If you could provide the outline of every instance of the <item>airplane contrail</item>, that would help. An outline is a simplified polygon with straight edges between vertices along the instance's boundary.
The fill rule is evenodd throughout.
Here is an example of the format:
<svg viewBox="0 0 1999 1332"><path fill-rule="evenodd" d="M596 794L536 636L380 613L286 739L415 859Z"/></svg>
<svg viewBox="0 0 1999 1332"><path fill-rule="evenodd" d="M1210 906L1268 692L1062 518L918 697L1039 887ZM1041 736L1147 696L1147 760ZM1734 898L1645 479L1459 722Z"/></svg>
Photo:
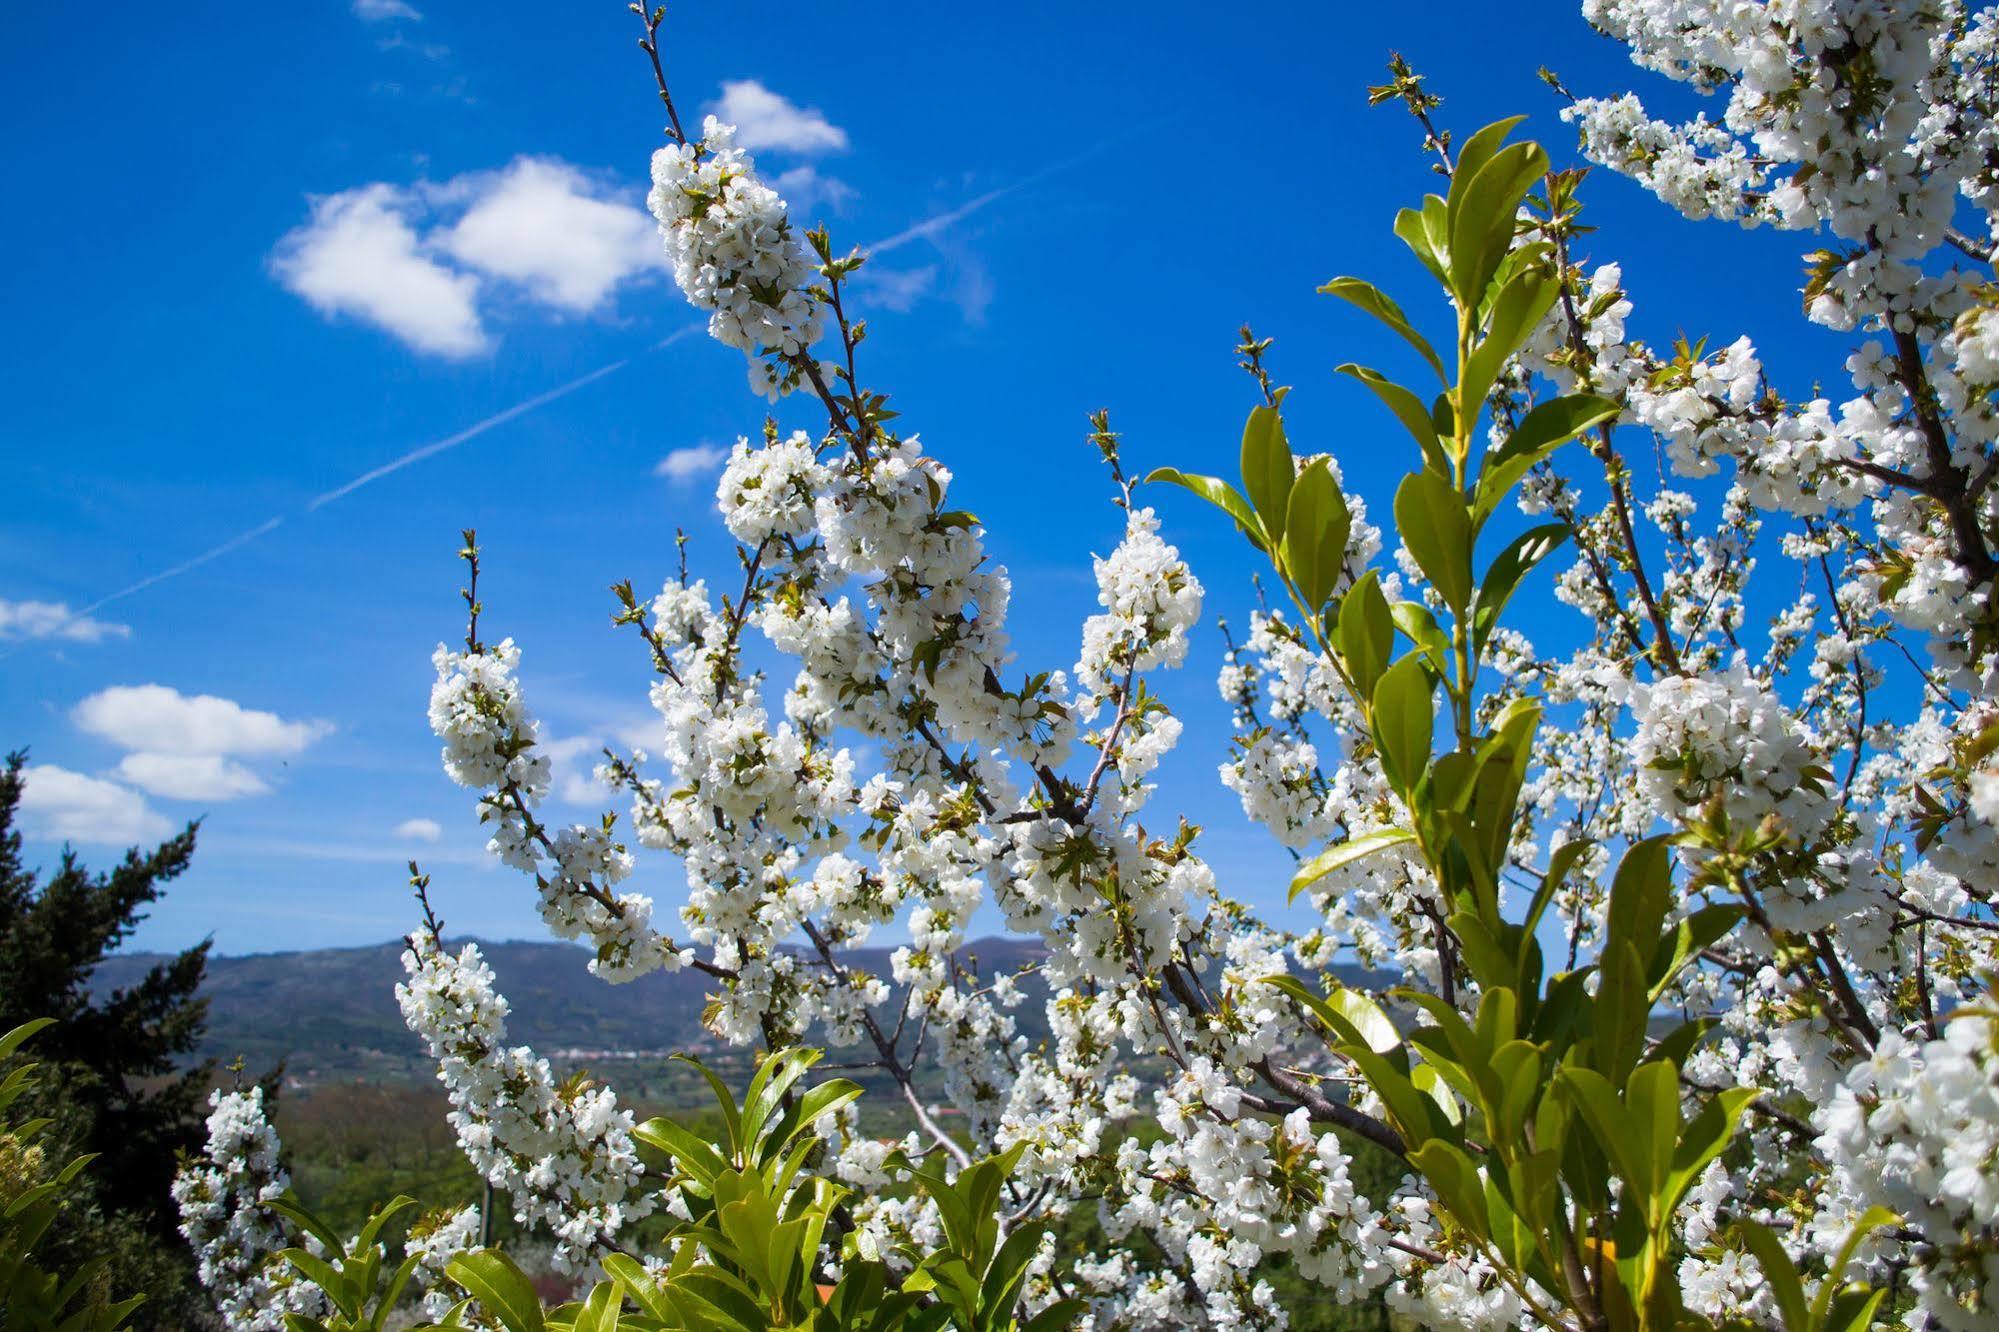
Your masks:
<svg viewBox="0 0 1999 1332"><path fill-rule="evenodd" d="M1080 165L1134 135L1153 128L1163 121L1152 121L1123 131L1078 154L1049 165L1017 180L989 191L953 208L913 224L883 240L860 247L870 255L884 254L910 243L936 234L1005 197Z"/></svg>
<svg viewBox="0 0 1999 1332"><path fill-rule="evenodd" d="M280 516L273 518L181 563L151 575L125 588L105 596L75 612L79 617L87 615L112 602L125 598L165 580L180 575L262 537L286 521Z"/></svg>
<svg viewBox="0 0 1999 1332"><path fill-rule="evenodd" d="M499 426L573 393L627 366L632 358L624 358L608 364L564 384L509 407L451 435L408 452L312 499L307 505L307 512L313 512L373 482L425 459L463 444Z"/></svg>
<svg viewBox="0 0 1999 1332"><path fill-rule="evenodd" d="M468 442L496 428L576 392L629 366L637 356L622 358L491 415L455 433L412 450L309 500L304 511L309 514L393 473ZM870 254L885 254L919 239L934 236L1001 199L1083 163L1120 142L1160 122L1150 122L1116 135L1082 152L918 222L882 240L861 247ZM258 539L283 524L283 516L273 518L183 562L142 579L81 609L84 615L191 570ZM646 348L639 356L657 352L703 329L699 324L682 327Z"/></svg>

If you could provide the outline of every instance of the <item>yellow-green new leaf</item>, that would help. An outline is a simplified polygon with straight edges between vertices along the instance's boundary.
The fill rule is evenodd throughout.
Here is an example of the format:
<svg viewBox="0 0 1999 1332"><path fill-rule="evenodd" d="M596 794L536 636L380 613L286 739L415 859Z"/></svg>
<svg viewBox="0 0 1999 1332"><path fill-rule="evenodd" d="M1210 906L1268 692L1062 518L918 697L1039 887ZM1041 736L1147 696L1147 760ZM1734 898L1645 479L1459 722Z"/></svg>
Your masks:
<svg viewBox="0 0 1999 1332"><path fill-rule="evenodd" d="M1336 870L1391 846L1415 841L1413 832L1399 827L1372 831L1326 848L1302 867L1292 879L1287 900L1292 900L1320 879Z"/></svg>
<svg viewBox="0 0 1999 1332"><path fill-rule="evenodd" d="M1427 339L1417 332L1397 304L1372 284L1360 278L1343 276L1335 278L1319 288L1320 293L1333 295L1371 314L1409 343L1432 367L1441 381L1448 385L1448 375L1442 361Z"/></svg>

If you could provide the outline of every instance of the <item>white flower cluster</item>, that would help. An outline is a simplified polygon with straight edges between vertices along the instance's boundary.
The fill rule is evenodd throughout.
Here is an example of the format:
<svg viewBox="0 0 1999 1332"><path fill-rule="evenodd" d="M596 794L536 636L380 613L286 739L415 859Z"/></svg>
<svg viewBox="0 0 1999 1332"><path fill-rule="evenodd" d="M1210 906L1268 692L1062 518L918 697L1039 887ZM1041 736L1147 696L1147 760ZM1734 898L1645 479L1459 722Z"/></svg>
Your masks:
<svg viewBox="0 0 1999 1332"><path fill-rule="evenodd" d="M289 1192L290 1179L280 1160L281 1142L265 1114L263 1088L254 1086L245 1090L211 1093L205 1151L178 1172L171 1188L181 1217L180 1231L195 1251L198 1275L230 1332L283 1332L289 1313L313 1318L325 1313L325 1300L315 1286L294 1278L288 1265L275 1259L276 1252L296 1242L285 1220L265 1205Z"/></svg>
<svg viewBox="0 0 1999 1332"><path fill-rule="evenodd" d="M1999 1290L1999 1021L1989 1009L1964 1009L1952 1016L1941 1039L1912 1041L1893 1031L1885 1032L1867 1060L1853 1064L1828 1103L1813 1116L1820 1135L1814 1145L1831 1167L1833 1181L1856 1210L1871 1205L1886 1207L1938 1252L1914 1272L1920 1303L1911 1325L1958 1331L1993 1326L1993 1293Z"/></svg>
<svg viewBox="0 0 1999 1332"><path fill-rule="evenodd" d="M423 1040L453 1104L450 1118L468 1159L486 1180L513 1199L515 1217L523 1226L546 1230L555 1241L555 1263L562 1271L575 1270L602 1254L625 1225L652 1214L662 1197L644 1170L631 1135L632 1118L609 1088L574 1081L557 1086L548 1065L525 1046L506 1046L507 1001L494 989L492 972L471 943L450 954L427 931L419 931L402 957L407 979L395 992L408 1028Z"/></svg>
<svg viewBox="0 0 1999 1332"><path fill-rule="evenodd" d="M1650 486L1648 465L1536 469L1521 507L1565 527L1574 557L1555 585L1586 631L1556 656L1502 627L1485 653L1478 724L1521 698L1544 703L1507 869L1535 874L1559 848L1586 847L1549 909L1577 969L1602 941L1615 848L1663 829L1752 847L1725 864L1755 915L1660 1000L1722 1019L1684 1070L1697 1087L1755 1086L1788 1111L1747 1121L1748 1153L1705 1175L1686 1211L1688 1297L1717 1316L1763 1311L1768 1292L1714 1241L1761 1197L1804 1188L1816 1201L1785 1237L1808 1268L1830 1254L1868 1201L1885 1201L1925 1238L1877 1237L1861 1254L1869 1276L1908 1270L1934 1327L1990 1322L1993 1024L1978 1006L1999 955L1989 924L1999 875L1999 783L1984 700L1999 689L1990 577L1999 302L1936 254L1965 215L1995 211L1993 15L1854 0L1715 7L1697 0L1589 0L1590 19L1631 43L1641 64L1729 97L1721 119L1663 124L1628 97L1577 104L1586 150L1697 216L1823 229L1840 247L1812 262L1810 317L1867 335L1844 366L1853 391L1787 401L1750 340L1658 350L1637 339L1620 269L1569 267L1567 295L1498 388L1494 443L1548 382L1615 395L1688 484ZM1265 1265L1279 1259L1342 1298L1373 1297L1427 1327L1508 1328L1532 1321L1528 1299L1447 1227L1420 1185L1370 1201L1287 1071L1324 1047L1266 977L1357 960L1444 994L1454 965L1444 902L1413 847L1382 849L1313 882L1303 932L1280 933L1223 892L1188 826L1137 817L1182 729L1144 677L1182 663L1204 593L1150 509L1128 511L1072 671L1016 672L1007 624L1013 588L936 456L834 400L825 436L769 428L736 444L716 490L722 520L741 548L741 589L680 578L641 609L656 668L657 758L628 765L633 841L683 861L685 950L653 930L651 899L612 891L632 865L610 822L551 831L536 816L549 780L511 646L440 655L432 711L452 777L478 790L497 853L534 875L552 928L592 942L608 979L691 963L714 979L709 1028L737 1045L807 1040L856 1048L904 1092L918 1128L898 1145L912 1156L1026 1146L1013 1205L1030 1224L1100 1201L1114 1240L1145 1234L1151 1250L1047 1256L1065 1285L1091 1297L1090 1329L1283 1327ZM608 1092L557 1090L540 1060L504 1047L503 1006L475 952L452 958L419 935L402 1001L442 1064L468 1152L580 1260L655 1204ZM1365 735L1362 710L1304 628L1266 611L1221 671L1235 733L1220 775L1248 813L1296 851L1411 823ZM713 121L701 141L655 158L653 199L682 289L770 392L792 387L821 331L814 272L782 202ZM856 1245L868 1256L935 1239L934 1211L882 1195L888 1151L845 1117L823 1126L834 1174L858 1188ZM964 954L986 907L1042 948L1031 978L992 974ZM1375 563L1383 542L1355 496L1346 572ZM886 976L853 965L852 947L899 927ZM1013 1017L1026 995L1046 1005L1048 1040L1032 1049ZM1391 604L1417 594L1391 568L1380 584ZM943 1093L935 1108L915 1092L919 1062ZM1682 847L1683 872L1724 862Z"/></svg>
<svg viewBox="0 0 1999 1332"><path fill-rule="evenodd" d="M425 1290L420 1303L426 1317L433 1320L443 1319L457 1302L452 1289L446 1284L445 1267L454 1259L477 1248L481 1234L483 1218L479 1206L468 1206L453 1210L440 1209L427 1213L411 1226L404 1243L406 1257L415 1259L414 1279Z"/></svg>
<svg viewBox="0 0 1999 1332"><path fill-rule="evenodd" d="M1076 671L1078 685L1093 699L1103 699L1119 688L1119 681L1130 673L1180 665L1185 656L1187 631L1198 621L1204 591L1173 547L1160 538L1158 516L1148 507L1129 513L1125 536L1110 557L1094 560L1099 603L1105 610L1085 621L1082 655Z"/></svg>
<svg viewBox="0 0 1999 1332"><path fill-rule="evenodd" d="M633 860L613 834L610 816L597 826L577 825L549 832L534 813L549 792L551 764L539 745L539 727L526 706L517 675L521 652L510 640L457 653L439 644L432 657L437 676L431 692L429 714L432 729L444 742L445 772L461 785L480 790L480 819L494 828L488 848L505 863L534 876L539 890L541 917L560 938L585 938L596 951L591 970L609 981L626 981L659 969L677 970L688 958L652 926L653 900L642 893L612 894L611 889L631 872Z"/></svg>
<svg viewBox="0 0 1999 1332"><path fill-rule="evenodd" d="M649 207L658 221L677 284L692 304L710 312L709 331L718 341L749 354L751 387L774 398L794 386L798 359L807 356L822 332L823 312L809 290L816 270L792 224L786 202L758 177L752 156L735 143L735 128L708 116L700 141L661 148L653 157Z"/></svg>
<svg viewBox="0 0 1999 1332"><path fill-rule="evenodd" d="M1786 836L1799 843L1810 841L1830 819L1834 807L1820 759L1810 737L1768 687L1740 665L1700 677L1676 676L1634 689L1631 709L1637 731L1631 742L1632 759L1650 817L1677 824L1691 821L1713 799L1736 828L1753 828L1767 818L1780 819Z"/></svg>

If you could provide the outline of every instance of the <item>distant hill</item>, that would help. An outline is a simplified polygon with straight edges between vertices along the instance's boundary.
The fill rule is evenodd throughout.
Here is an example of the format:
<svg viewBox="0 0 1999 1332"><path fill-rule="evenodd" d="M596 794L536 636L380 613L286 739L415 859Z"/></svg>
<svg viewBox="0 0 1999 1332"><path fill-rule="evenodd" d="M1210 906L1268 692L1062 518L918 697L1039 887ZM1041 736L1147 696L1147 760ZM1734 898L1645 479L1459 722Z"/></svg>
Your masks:
<svg viewBox="0 0 1999 1332"><path fill-rule="evenodd" d="M436 1073L403 1023L392 991L404 977L400 941L372 946L210 958L203 993L211 1003L202 1057L227 1062L241 1056L254 1073L284 1062L289 1082L308 1085L331 1081L428 1082ZM714 1052L716 1044L699 1020L713 982L695 970L653 974L623 985L609 985L587 972L588 950L561 942L479 942L510 1005L509 1039L532 1047L560 1068L634 1062L658 1070L668 1052ZM981 976L1016 971L1044 955L1040 941L990 937L967 945ZM132 985L161 955L131 954L107 958L95 974L93 986L108 991ZM1030 1040L1046 1035L1042 1008L1033 990L1014 1014ZM868 948L848 953L848 964L887 977L891 948ZM1341 969L1350 984L1380 983L1359 968Z"/></svg>
<svg viewBox="0 0 1999 1332"><path fill-rule="evenodd" d="M392 990L404 978L401 941L371 946L210 958L202 994L210 1001L207 1035L199 1056L228 1061L242 1055L253 1071L284 1061L291 1079L308 1084L333 1079L428 1080L435 1072L404 1025ZM587 972L588 950L562 942L478 942L510 1004L509 1040L532 1046L557 1064L600 1063L605 1053L664 1056L667 1052L712 1050L714 1042L699 1023L712 982L696 970L653 974L622 985L609 985ZM1041 957L1040 943L994 937L970 944L981 976L1015 970ZM94 989L111 990L133 985L162 955L136 953L107 958L94 975ZM869 948L849 953L850 965L887 977L891 949ZM1021 1017L1039 1017L1037 1005L1023 1005Z"/></svg>

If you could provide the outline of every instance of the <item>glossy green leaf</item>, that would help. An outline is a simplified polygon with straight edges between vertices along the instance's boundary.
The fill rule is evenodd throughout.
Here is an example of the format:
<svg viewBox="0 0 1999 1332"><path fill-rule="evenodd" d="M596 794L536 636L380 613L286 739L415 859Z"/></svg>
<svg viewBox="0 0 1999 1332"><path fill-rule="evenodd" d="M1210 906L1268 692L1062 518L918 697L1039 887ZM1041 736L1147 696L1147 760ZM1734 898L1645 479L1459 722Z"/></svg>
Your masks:
<svg viewBox="0 0 1999 1332"><path fill-rule="evenodd" d="M1418 333L1397 304L1372 284L1356 277L1337 277L1318 289L1323 294L1331 294L1354 305L1372 315L1408 342L1432 367L1441 381L1448 385L1449 378L1443 362L1428 341Z"/></svg>
<svg viewBox="0 0 1999 1332"><path fill-rule="evenodd" d="M1391 608L1380 588L1377 571L1370 569L1352 585L1340 603L1334 634L1335 646L1359 697L1368 697L1391 659L1394 647L1395 625Z"/></svg>
<svg viewBox="0 0 1999 1332"><path fill-rule="evenodd" d="M1432 471L1427 470L1407 475L1397 491L1394 504L1397 533L1426 578L1455 612L1463 613L1472 595L1472 528L1462 498L1449 481Z"/></svg>
<svg viewBox="0 0 1999 1332"><path fill-rule="evenodd" d="M1291 490L1295 477L1295 462L1285 437L1281 416L1276 408L1260 405L1252 409L1243 433L1241 451L1241 466L1245 491L1272 547L1281 546Z"/></svg>
<svg viewBox="0 0 1999 1332"><path fill-rule="evenodd" d="M1364 994L1344 986L1334 986L1323 994L1316 993L1301 980L1290 976L1271 976L1265 981L1303 1004L1342 1041L1363 1046L1377 1053L1387 1053L1401 1046L1401 1038L1392 1021L1376 1002Z"/></svg>
<svg viewBox="0 0 1999 1332"><path fill-rule="evenodd" d="M1372 831L1328 847L1302 866L1292 879L1287 900L1295 900L1297 896L1326 875L1388 847L1414 841L1414 834L1407 829L1390 828Z"/></svg>
<svg viewBox="0 0 1999 1332"><path fill-rule="evenodd" d="M1434 727L1433 682L1417 654L1409 654L1388 668L1375 688L1369 707L1370 730L1385 773L1394 787L1405 796L1413 792L1430 756Z"/></svg>
<svg viewBox="0 0 1999 1332"><path fill-rule="evenodd" d="M482 1307L509 1332L543 1332L544 1321L541 1303L532 1283L507 1255L496 1249L486 1249L454 1257L446 1266L446 1275L474 1296Z"/></svg>
<svg viewBox="0 0 1999 1332"><path fill-rule="evenodd" d="M1189 491L1221 509L1233 519L1240 530L1260 552L1268 550L1260 525L1247 500L1228 483L1216 477L1188 474L1173 468L1157 468L1144 479L1148 483L1161 483L1174 485Z"/></svg>
<svg viewBox="0 0 1999 1332"><path fill-rule="evenodd" d="M1531 142L1502 147L1467 176L1462 165L1453 183L1451 206L1450 261L1451 287L1462 307L1477 307L1514 238L1518 207L1530 187L1550 169L1546 152Z"/></svg>
<svg viewBox="0 0 1999 1332"><path fill-rule="evenodd" d="M1451 470L1448 452L1441 441L1430 410L1416 394L1370 368L1354 364L1336 366L1336 372L1347 375L1366 385L1392 412L1418 444L1428 465L1441 474L1448 475Z"/></svg>
<svg viewBox="0 0 1999 1332"><path fill-rule="evenodd" d="M1570 531L1565 523L1550 523L1537 526L1519 535L1504 548L1488 568L1477 592L1472 629L1474 651L1481 655L1509 601L1525 575L1567 540Z"/></svg>
<svg viewBox="0 0 1999 1332"><path fill-rule="evenodd" d="M1330 600L1343 570L1351 523L1350 511L1325 459L1317 459L1299 473L1290 492L1282 546L1284 570L1310 614L1316 618Z"/></svg>
<svg viewBox="0 0 1999 1332"><path fill-rule="evenodd" d="M1487 454L1474 487L1473 521L1480 528L1527 473L1566 442L1599 425L1615 421L1621 409L1615 401L1596 395L1578 392L1538 404L1524 416L1504 442Z"/></svg>

